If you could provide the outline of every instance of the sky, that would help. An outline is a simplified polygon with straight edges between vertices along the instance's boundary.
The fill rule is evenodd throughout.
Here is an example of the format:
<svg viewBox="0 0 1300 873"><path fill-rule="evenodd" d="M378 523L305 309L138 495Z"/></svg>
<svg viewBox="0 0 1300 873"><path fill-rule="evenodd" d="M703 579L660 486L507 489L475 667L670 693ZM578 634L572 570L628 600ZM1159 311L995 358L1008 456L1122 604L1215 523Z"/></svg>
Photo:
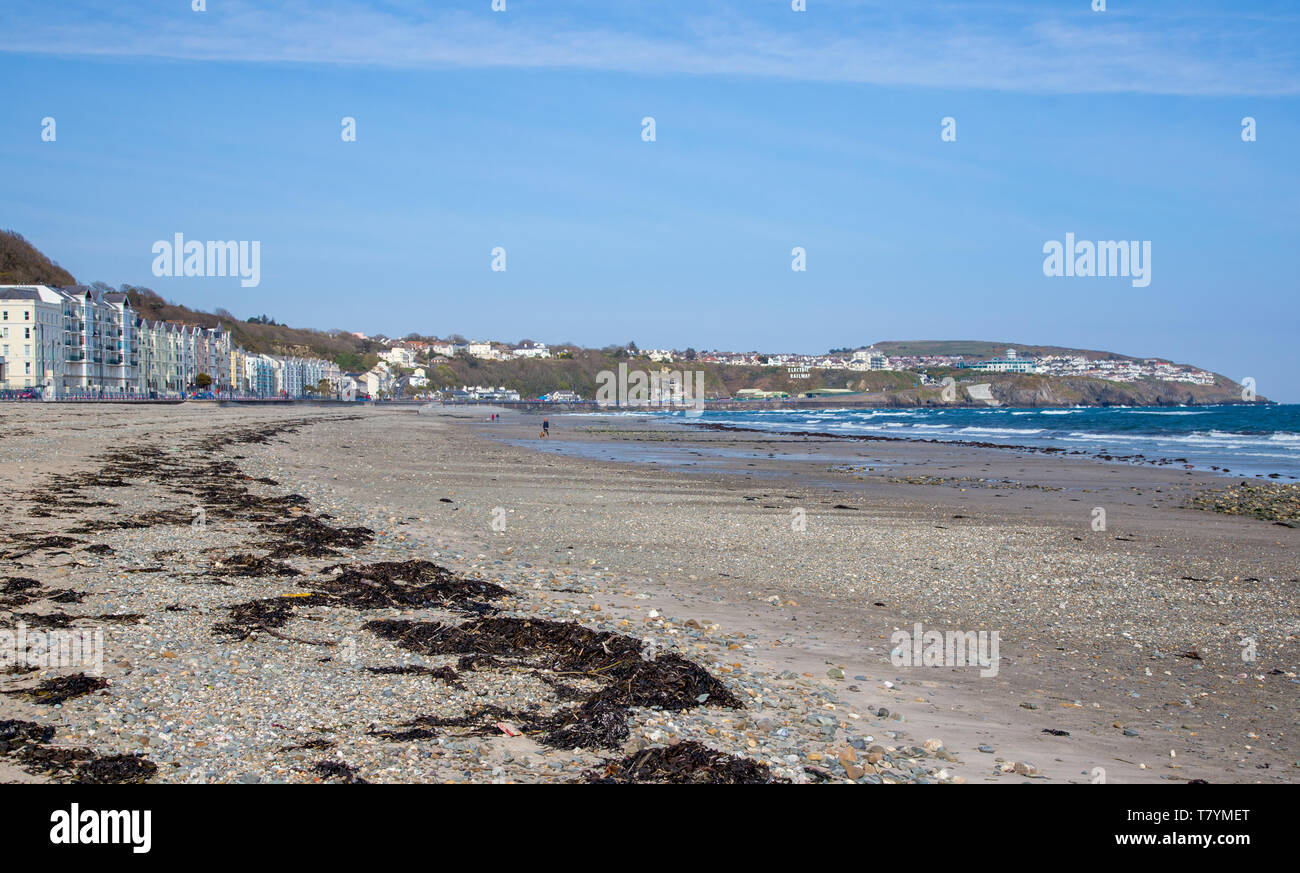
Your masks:
<svg viewBox="0 0 1300 873"><path fill-rule="evenodd" d="M1 5L0 226L20 233L84 282L143 285L190 307L269 317L296 326L378 333L708 349L816 352L892 339L974 339L1069 346L1171 358L1244 379L1272 399L1300 402L1300 266L1300 8L1292 2L1159 2L1071 0L1024 2L809 0L801 13L787 0L507 0L501 12L488 0L193 0L133 0L7 0ZM1150 284L1137 287L1129 277L1044 276L1045 243L1074 239L1150 242ZM260 284L242 288L239 277L155 276L155 241L259 241ZM343 118L355 119L355 141L344 141ZM806 270L792 270L794 248L804 249ZM505 271L492 269L495 248L505 249ZM1243 140L1244 118L1254 118L1254 141Z"/></svg>

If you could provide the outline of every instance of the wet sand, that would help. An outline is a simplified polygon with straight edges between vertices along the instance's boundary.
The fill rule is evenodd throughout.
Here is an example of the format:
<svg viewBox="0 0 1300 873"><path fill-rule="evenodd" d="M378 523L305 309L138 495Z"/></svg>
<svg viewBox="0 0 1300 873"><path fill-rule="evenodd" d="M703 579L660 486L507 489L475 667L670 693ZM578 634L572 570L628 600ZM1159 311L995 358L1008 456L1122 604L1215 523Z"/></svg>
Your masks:
<svg viewBox="0 0 1300 873"><path fill-rule="evenodd" d="M1096 766L1118 781L1201 778L1213 781L1287 781L1296 778L1297 750L1288 734L1296 719L1297 596L1300 592L1296 529L1185 508L1191 494L1225 485L1225 478L1194 471L1056 455L922 443L837 440L704 430L647 416L552 417L552 438L543 446L530 419L515 424L509 417L472 426L481 435L556 452L583 471L598 457L611 481L654 479L653 492L689 491L704 522L699 537L657 538L676 558L645 561L647 547L623 545L601 553L652 573L679 564L670 590L704 586L700 596L737 606L757 587L800 606L746 617L767 632L796 623L802 632L777 662L822 675L828 662L845 665L844 699L902 711L911 729L967 750L986 743L1007 760L1029 760L1056 779L1086 782ZM1000 630L1002 669L994 680L968 670L893 667L888 658L890 632L919 622L938 629ZM807 531L790 531L791 509L806 510ZM1254 639L1257 661L1243 662L1241 639ZM1106 530L1093 529L1096 507L1105 509ZM1069 730L1069 739L1042 733L1043 729Z"/></svg>

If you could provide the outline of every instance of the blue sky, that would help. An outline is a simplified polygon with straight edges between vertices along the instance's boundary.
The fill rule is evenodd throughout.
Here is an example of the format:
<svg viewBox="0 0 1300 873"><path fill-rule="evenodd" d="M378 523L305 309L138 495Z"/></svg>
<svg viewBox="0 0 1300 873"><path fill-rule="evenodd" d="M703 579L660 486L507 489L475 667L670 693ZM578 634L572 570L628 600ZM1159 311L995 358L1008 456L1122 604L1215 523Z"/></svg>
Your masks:
<svg viewBox="0 0 1300 873"><path fill-rule="evenodd" d="M207 12L192 12L188 0L108 2L8 0L0 7L0 72L8 99L0 110L0 167L5 179L0 225L19 231L81 279L146 285L179 302L312 327L518 340L810 352L886 339L971 338L1058 344L1164 356L1255 380L1265 396L1300 402L1296 333L1300 318L1300 8L1285 2L1108 2L1100 13L1086 0L1008 3L808 0L808 12L792 12L788 0L569 2L465 2L207 0ZM188 239L261 241L261 285L243 289L236 278L155 278L151 245L180 231ZM1151 240L1152 284L1136 289L1127 278L1046 278L1041 247L1070 233L1087 240ZM792 247L807 249L807 272L790 270ZM506 247L507 272L490 270L493 247ZM1242 142L1242 117L1256 118L1258 141ZM956 118L957 141L940 141L943 117ZM342 117L356 118L357 141L341 141ZM655 117L657 141L641 141L642 117ZM56 119L57 141L41 141L42 118Z"/></svg>

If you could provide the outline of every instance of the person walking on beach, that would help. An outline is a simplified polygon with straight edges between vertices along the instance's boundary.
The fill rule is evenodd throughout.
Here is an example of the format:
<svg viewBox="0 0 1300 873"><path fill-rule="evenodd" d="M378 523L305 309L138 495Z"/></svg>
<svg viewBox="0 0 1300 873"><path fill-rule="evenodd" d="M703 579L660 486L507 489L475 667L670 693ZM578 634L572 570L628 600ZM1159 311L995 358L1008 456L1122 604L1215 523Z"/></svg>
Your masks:
<svg viewBox="0 0 1300 873"><path fill-rule="evenodd" d="M542 426L542 432L541 434L542 438L549 438L549 420L544 419Z"/></svg>

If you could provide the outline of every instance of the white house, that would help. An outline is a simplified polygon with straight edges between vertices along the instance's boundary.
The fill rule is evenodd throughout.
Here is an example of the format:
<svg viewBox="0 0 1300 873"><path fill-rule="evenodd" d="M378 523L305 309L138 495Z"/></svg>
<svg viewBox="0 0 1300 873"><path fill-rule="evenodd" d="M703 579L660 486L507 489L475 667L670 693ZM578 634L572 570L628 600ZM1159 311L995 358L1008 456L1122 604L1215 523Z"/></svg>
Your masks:
<svg viewBox="0 0 1300 873"><path fill-rule="evenodd" d="M519 358L538 358L545 359L551 357L551 353L547 346L543 343L527 342L512 350L513 356Z"/></svg>
<svg viewBox="0 0 1300 873"><path fill-rule="evenodd" d="M380 354L380 358L395 366L408 367L413 367L416 362L416 354L410 349L398 346L391 348L387 351Z"/></svg>

